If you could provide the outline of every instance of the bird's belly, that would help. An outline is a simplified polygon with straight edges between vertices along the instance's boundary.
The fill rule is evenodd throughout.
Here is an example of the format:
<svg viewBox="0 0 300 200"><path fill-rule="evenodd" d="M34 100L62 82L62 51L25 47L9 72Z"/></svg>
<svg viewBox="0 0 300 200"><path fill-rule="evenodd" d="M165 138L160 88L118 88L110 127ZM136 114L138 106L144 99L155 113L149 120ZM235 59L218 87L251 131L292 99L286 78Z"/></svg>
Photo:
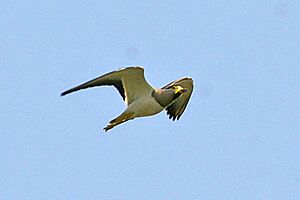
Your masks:
<svg viewBox="0 0 300 200"><path fill-rule="evenodd" d="M149 116L154 115L162 111L164 108L151 97L152 98L140 99L135 101L131 104L129 105L128 110L130 110L134 111L134 112L137 118L138 117Z"/></svg>

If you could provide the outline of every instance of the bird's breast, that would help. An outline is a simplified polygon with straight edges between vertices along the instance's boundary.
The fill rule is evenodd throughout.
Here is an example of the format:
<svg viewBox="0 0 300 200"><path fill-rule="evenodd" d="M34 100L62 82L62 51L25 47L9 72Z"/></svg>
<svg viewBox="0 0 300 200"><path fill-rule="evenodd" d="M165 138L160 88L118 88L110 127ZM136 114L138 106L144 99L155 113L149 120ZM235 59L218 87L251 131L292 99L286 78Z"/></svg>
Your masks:
<svg viewBox="0 0 300 200"><path fill-rule="evenodd" d="M154 98L150 96L146 97L148 98L140 98L131 103L126 110L134 112L137 118L138 117L149 116L154 115L160 112L164 109L158 102L156 102Z"/></svg>

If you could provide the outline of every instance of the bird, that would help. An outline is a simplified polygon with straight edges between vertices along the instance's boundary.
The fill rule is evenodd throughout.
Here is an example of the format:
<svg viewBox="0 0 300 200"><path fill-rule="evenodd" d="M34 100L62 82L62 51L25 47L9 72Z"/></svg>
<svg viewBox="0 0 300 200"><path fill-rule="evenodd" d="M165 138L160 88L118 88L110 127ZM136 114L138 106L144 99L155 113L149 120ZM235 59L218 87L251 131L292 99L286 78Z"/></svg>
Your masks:
<svg viewBox="0 0 300 200"><path fill-rule="evenodd" d="M127 106L125 110L117 117L111 120L103 130L106 132L111 129L129 120L132 120L139 117L151 116L159 113L165 109L169 118L175 121L175 119L179 120L186 108L193 91L193 79L189 77L186 77L173 81L166 85L160 88L153 88L146 80L144 74L144 68L141 66L129 66L105 74L72 88L61 93L61 97L79 90L97 86L113 86L117 89L123 100Z"/></svg>

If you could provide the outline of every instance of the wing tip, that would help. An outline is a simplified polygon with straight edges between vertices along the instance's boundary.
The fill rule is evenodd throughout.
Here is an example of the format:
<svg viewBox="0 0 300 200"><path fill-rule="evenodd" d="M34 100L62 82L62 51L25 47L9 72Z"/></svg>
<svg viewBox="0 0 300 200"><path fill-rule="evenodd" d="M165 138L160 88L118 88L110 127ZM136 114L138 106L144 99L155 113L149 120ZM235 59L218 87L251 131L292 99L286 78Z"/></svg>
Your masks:
<svg viewBox="0 0 300 200"><path fill-rule="evenodd" d="M71 93L75 91L71 89L69 90L67 90L61 93L60 95L61 97Z"/></svg>
<svg viewBox="0 0 300 200"><path fill-rule="evenodd" d="M169 119L173 120L171 121L179 120L181 116L182 115L178 114L167 113Z"/></svg>
<svg viewBox="0 0 300 200"><path fill-rule="evenodd" d="M61 96L64 96L72 92L71 90L67 90L63 92L59 95Z"/></svg>

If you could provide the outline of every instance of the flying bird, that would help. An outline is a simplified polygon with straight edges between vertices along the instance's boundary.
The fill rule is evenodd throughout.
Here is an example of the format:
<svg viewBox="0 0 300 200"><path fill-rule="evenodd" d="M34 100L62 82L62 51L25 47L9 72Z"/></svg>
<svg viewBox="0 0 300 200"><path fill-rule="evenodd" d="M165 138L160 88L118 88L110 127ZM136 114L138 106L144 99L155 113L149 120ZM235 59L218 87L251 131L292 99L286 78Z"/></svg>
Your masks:
<svg viewBox="0 0 300 200"><path fill-rule="evenodd" d="M176 80L168 84L161 88L154 88L145 80L143 67L138 66L123 68L106 74L63 92L60 96L63 96L79 90L97 86L113 86L117 89L127 106L121 115L110 121L106 127L102 130L107 131L120 124L138 117L152 116L164 110L165 109L170 119L175 120L180 118L186 107L193 91L193 82L192 78L187 77Z"/></svg>

